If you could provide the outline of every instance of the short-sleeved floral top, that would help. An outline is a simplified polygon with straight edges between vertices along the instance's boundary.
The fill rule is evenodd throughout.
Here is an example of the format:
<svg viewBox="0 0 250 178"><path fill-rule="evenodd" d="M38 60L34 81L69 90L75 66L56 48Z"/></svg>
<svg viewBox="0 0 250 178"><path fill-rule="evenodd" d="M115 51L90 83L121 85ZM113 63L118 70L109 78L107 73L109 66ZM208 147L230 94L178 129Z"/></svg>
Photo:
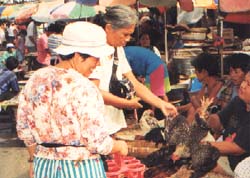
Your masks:
<svg viewBox="0 0 250 178"><path fill-rule="evenodd" d="M24 143L28 146L35 144L48 143L58 143L68 145L84 145L84 147L71 147L71 146L52 148L48 148L38 145L36 153L36 156L51 159L62 159L73 160L97 158L101 154L106 154L110 153L113 146L112 138L108 135L103 115L104 111L104 103L101 94L95 85L76 71L72 69L63 69L55 67L46 67L35 72L29 80L21 92L19 98L19 104L17 114L17 132L20 139L24 140Z"/></svg>

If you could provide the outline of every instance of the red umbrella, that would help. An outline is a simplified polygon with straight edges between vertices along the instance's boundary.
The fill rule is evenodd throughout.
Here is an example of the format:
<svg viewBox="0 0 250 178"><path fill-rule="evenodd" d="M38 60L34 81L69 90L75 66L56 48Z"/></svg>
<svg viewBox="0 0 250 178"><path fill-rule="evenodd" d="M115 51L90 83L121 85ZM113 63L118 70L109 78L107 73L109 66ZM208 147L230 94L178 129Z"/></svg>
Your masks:
<svg viewBox="0 0 250 178"><path fill-rule="evenodd" d="M238 13L230 13L225 16L224 20L225 22L229 22L243 24L250 24L250 12L240 12Z"/></svg>
<svg viewBox="0 0 250 178"><path fill-rule="evenodd" d="M220 6L219 7L221 11L230 13L231 11L232 13L243 12L250 11L250 1L248 0L220 0L219 3Z"/></svg>
<svg viewBox="0 0 250 178"><path fill-rule="evenodd" d="M38 4L34 4L34 6L30 6L32 7L26 9L16 16L18 17L15 18L15 22L18 24L20 24L28 22L31 20L31 16L36 12L38 8Z"/></svg>

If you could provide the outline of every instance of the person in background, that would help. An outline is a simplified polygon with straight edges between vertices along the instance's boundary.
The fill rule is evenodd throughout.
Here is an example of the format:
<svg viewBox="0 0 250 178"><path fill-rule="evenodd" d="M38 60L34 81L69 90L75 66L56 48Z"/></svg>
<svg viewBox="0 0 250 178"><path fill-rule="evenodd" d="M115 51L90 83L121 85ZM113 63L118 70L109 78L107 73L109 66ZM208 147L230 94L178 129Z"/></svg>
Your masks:
<svg viewBox="0 0 250 178"><path fill-rule="evenodd" d="M157 25L157 21L148 15L144 15L140 18L139 23L139 29L140 33L138 34L142 34L146 33L151 37L150 41L152 45L160 46L163 40L162 39L163 35L161 29L159 25Z"/></svg>
<svg viewBox="0 0 250 178"><path fill-rule="evenodd" d="M51 65L54 65L58 63L60 59L59 60L59 56L52 50L58 47L61 43L62 37L62 33L65 26L66 25L65 22L60 21L56 21L55 23L49 25L48 29L51 33L48 38L48 46L51 57Z"/></svg>
<svg viewBox="0 0 250 178"><path fill-rule="evenodd" d="M161 56L160 52L157 47L151 44L151 38L147 32L143 32L145 33L141 33L139 36L139 38L138 45L149 49L153 51L155 54L161 58Z"/></svg>
<svg viewBox="0 0 250 178"><path fill-rule="evenodd" d="M48 37L51 33L47 27L46 29L45 27L44 32L42 35L41 34L37 40L37 58L38 59L34 60L33 69L35 70L50 65L51 56L49 51L48 44Z"/></svg>
<svg viewBox="0 0 250 178"><path fill-rule="evenodd" d="M10 43L14 43L15 38L17 34L17 30L16 26L14 22L11 22L10 25L9 24L7 28L8 40L6 40Z"/></svg>
<svg viewBox="0 0 250 178"><path fill-rule="evenodd" d="M130 39L132 32L133 34L138 19L135 11L128 6L120 5L110 7L106 8L106 14L98 14L93 22L103 27L106 32L107 36L107 40L108 44L116 48L117 51L118 65L116 73L117 78L120 80L124 77L128 79L132 84L138 97L126 101L126 99L116 97L109 93L110 78L111 79L114 55L101 59L101 65L96 72L100 72L99 75L97 74L90 76L90 79L94 80L101 90L106 104L105 110L107 119L107 124L109 127L109 133L114 134L122 128L126 128L127 124L122 110L117 108L138 108L142 107L139 102L140 98L151 105L162 110L165 115L176 115L176 108L171 104L161 99L155 95L144 85L138 81L134 75L125 55L124 48L123 48Z"/></svg>
<svg viewBox="0 0 250 178"><path fill-rule="evenodd" d="M237 164L244 159L250 156L250 144L249 140L250 134L250 71L249 69L244 79L241 84L238 92L238 96L234 97L224 109L218 113L210 115L208 119L208 124L211 129L218 135L223 134L223 141L210 142L212 146L217 147L222 155L228 156L228 158L231 170L234 171ZM231 128L228 125L230 117L235 117L237 122L235 128ZM230 133L226 130L230 129ZM218 166L217 170L220 170ZM227 135L224 134L227 133Z"/></svg>
<svg viewBox="0 0 250 178"><path fill-rule="evenodd" d="M203 97L211 99L214 98L213 104L216 103L216 97L218 97L218 94L223 85L223 82L219 76L219 70L218 59L214 56L210 54L206 53L201 53L191 61L191 65L195 68L195 73L198 80L202 83L202 87L197 93L193 94L190 97L190 103L179 107L179 111L183 110L187 110L187 119L190 124L193 122L196 110L198 108L201 106L201 100Z"/></svg>
<svg viewBox="0 0 250 178"><path fill-rule="evenodd" d="M0 23L0 46L4 48L5 48L6 44L5 29L5 24L4 23Z"/></svg>
<svg viewBox="0 0 250 178"><path fill-rule="evenodd" d="M38 22L32 21L28 24L27 29L27 33L25 41L25 45L27 49L27 53L34 52L38 51L37 50L37 46L36 48L38 35L37 28L37 26L41 24Z"/></svg>
<svg viewBox="0 0 250 178"><path fill-rule="evenodd" d="M246 54L240 53L236 53L238 54L233 54L225 57L224 60L226 63L229 69L229 77L221 89L219 93L219 96L216 103L218 105L222 108L223 108L236 96L238 96L238 92L240 87L240 85L244 79L245 76L248 71L248 66L250 63L250 56Z"/></svg>
<svg viewBox="0 0 250 178"><path fill-rule="evenodd" d="M166 94L167 93L171 90L167 66L161 58L152 51L147 48L142 47L138 46L128 46L124 48L124 49L126 56L127 59L132 69L133 74L134 74L140 82L141 77L142 78L144 79L143 83L151 90L151 92L165 101L168 102L168 98ZM138 109L137 111L138 117L139 119L144 110L150 108L147 103L141 102L143 105L143 109ZM164 118L163 114L159 115L157 109L155 113L155 107L151 107L155 116L156 117L160 119Z"/></svg>
<svg viewBox="0 0 250 178"><path fill-rule="evenodd" d="M145 78L145 85L157 96L168 102L168 97L167 99L166 93L170 91L171 89L168 73L167 67L165 63L162 61L160 57L150 50L142 47L136 46L128 46L124 48L124 49L126 57L130 65L135 76L140 76Z"/></svg>
<svg viewBox="0 0 250 178"><path fill-rule="evenodd" d="M17 58L20 64L21 63L22 63L24 59L25 55L25 37L27 34L26 30L20 30L19 34L17 36L15 41L16 51Z"/></svg>
<svg viewBox="0 0 250 178"><path fill-rule="evenodd" d="M15 57L11 56L7 58L5 65L0 67L0 101L6 100L10 99L15 96L19 93L19 87L17 79L17 77L13 71L18 65L18 61Z"/></svg>
<svg viewBox="0 0 250 178"><path fill-rule="evenodd" d="M16 59L17 54L16 56L16 51L15 47L13 43L8 43L6 46L6 51L4 51L4 52L0 58L0 66L4 66L6 63L7 58L11 56L15 57Z"/></svg>
<svg viewBox="0 0 250 178"><path fill-rule="evenodd" d="M30 164L30 177L43 178L65 177L72 178L97 178L106 177L100 154L106 155L112 153L124 155L128 154L128 148L126 142L112 139L108 134L104 117L104 104L102 96L97 87L87 78L99 63L99 57L110 55L114 52L113 48L106 43L106 32L100 27L92 23L79 21L68 24L65 28L63 33L62 44L55 50L58 54L63 55L62 61L55 66L50 66L37 70L28 81L20 94L17 115L17 125L16 125L18 136L26 145L30 156L28 160Z"/></svg>

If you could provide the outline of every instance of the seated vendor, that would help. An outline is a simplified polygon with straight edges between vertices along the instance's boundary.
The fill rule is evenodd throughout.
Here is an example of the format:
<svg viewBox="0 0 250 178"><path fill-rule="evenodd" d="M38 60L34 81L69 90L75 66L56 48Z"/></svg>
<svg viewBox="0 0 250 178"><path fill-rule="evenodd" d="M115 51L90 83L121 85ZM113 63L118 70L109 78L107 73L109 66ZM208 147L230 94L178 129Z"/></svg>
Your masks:
<svg viewBox="0 0 250 178"><path fill-rule="evenodd" d="M250 144L249 140L250 134L250 69L246 75L244 80L241 84L238 92L238 96L234 97L234 99L230 101L230 103L217 114L211 114L208 120L209 125L215 133L223 135L223 141L217 142L211 142L212 146L214 146L219 149L220 153L224 155L228 156L229 163L231 168L233 172L237 164L245 158L250 156ZM234 115L234 126L228 126L229 120ZM227 131L230 130L230 132Z"/></svg>
<svg viewBox="0 0 250 178"><path fill-rule="evenodd" d="M191 61L191 65L195 68L195 73L197 77L197 78L202 84L202 88L196 93L191 95L190 98L190 103L187 104L179 107L178 110L180 112L187 111L187 120L190 124L193 122L195 114L196 109L200 107L201 105L201 99L204 97L211 99L214 98L213 103L213 105L216 101L216 97L217 97L219 92L223 85L223 81L221 79L219 75L219 68L218 59L214 56L208 53L201 53Z"/></svg>
<svg viewBox="0 0 250 178"><path fill-rule="evenodd" d="M19 90L18 81L17 82L17 77L13 71L18 65L18 60L14 57L8 57L6 61L6 67L4 66L0 66L0 101L6 100L10 99L18 94Z"/></svg>
<svg viewBox="0 0 250 178"><path fill-rule="evenodd" d="M229 69L229 78L231 79L226 80L225 84L223 86L220 91L220 93L218 97L218 100L216 104L223 108L236 96L238 96L240 85L244 79L245 76L248 71L248 65L250 62L250 56L246 54L242 53L237 53L225 57L224 61L225 61Z"/></svg>
<svg viewBox="0 0 250 178"><path fill-rule="evenodd" d="M6 63L7 58L11 56L17 57L16 56L16 50L14 44L10 43L9 42L6 46L6 52L5 50L3 54L0 58L0 66L4 66Z"/></svg>

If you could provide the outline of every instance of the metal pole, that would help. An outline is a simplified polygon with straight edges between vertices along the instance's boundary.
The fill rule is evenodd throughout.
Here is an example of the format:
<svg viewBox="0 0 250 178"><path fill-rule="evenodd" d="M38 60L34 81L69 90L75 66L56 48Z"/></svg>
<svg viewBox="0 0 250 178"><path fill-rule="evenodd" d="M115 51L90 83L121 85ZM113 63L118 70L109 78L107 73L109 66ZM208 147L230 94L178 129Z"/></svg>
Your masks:
<svg viewBox="0 0 250 178"><path fill-rule="evenodd" d="M138 17L140 17L139 14L140 16L139 10L140 4L139 0L137 0L136 3L136 9ZM138 25L137 27L137 31L136 34L137 32L136 39L135 38L136 42L139 41L140 29L140 25Z"/></svg>
<svg viewBox="0 0 250 178"><path fill-rule="evenodd" d="M218 20L217 29L217 33L221 40L222 38L223 40L223 18L220 14L220 0L218 2L218 9L217 7L218 15ZM218 52L220 57L221 69L221 77L223 77L224 73L224 68L223 53L223 49L224 47L222 43L220 46L219 44Z"/></svg>
<svg viewBox="0 0 250 178"><path fill-rule="evenodd" d="M220 62L221 64L221 77L223 77L224 73L224 63L223 56L224 58L223 53L223 45L222 43L219 47ZM223 17L219 16L218 23L218 30L217 28L218 32L218 36L221 38L219 39L223 39Z"/></svg>
<svg viewBox="0 0 250 178"><path fill-rule="evenodd" d="M164 13L164 39L165 43L164 41L165 47L165 60L167 65L168 63L168 42L167 39L168 41L167 37L168 31L166 25L167 16L166 18L167 14L166 16L166 10Z"/></svg>

